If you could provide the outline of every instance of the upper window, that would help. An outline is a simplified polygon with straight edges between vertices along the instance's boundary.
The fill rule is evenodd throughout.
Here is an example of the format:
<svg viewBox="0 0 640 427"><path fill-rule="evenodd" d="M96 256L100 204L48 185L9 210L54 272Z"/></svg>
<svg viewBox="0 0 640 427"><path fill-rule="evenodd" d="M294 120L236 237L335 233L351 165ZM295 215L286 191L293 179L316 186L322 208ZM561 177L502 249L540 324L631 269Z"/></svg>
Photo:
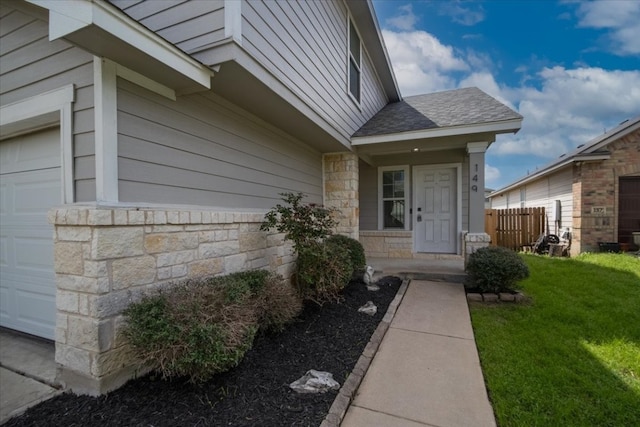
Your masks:
<svg viewBox="0 0 640 427"><path fill-rule="evenodd" d="M361 42L358 34L352 21L349 20L349 89L350 93L358 103L360 102L361 74Z"/></svg>
<svg viewBox="0 0 640 427"><path fill-rule="evenodd" d="M381 189L380 212L382 229L395 229L402 230L409 229L408 224L409 219L407 197L408 199L408 168L404 167L385 167L380 169L380 181Z"/></svg>

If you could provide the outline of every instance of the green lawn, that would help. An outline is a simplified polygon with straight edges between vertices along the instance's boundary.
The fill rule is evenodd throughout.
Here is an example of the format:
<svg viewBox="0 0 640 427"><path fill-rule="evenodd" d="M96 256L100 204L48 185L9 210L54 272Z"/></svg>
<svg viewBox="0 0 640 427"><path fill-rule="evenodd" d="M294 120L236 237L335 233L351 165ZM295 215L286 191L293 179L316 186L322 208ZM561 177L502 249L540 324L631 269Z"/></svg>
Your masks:
<svg viewBox="0 0 640 427"><path fill-rule="evenodd" d="M530 255L522 255L532 275L518 285L531 300L531 304L511 305L505 303L491 306L476 303L471 306L472 321L485 378L498 423L501 427L518 426L640 426L640 258L622 254L585 254L572 259Z"/></svg>

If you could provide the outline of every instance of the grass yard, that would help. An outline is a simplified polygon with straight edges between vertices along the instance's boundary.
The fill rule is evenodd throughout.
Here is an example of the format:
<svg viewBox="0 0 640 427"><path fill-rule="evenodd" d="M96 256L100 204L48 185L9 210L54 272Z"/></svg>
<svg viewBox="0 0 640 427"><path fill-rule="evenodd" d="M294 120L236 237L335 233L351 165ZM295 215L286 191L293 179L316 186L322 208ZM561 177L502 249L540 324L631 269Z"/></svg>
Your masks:
<svg viewBox="0 0 640 427"><path fill-rule="evenodd" d="M531 304L521 305L498 304L494 305L471 304L471 316L483 371L498 423L501 427L522 426L640 426L640 259L631 255L617 254L584 254L575 258L555 258L533 255L522 255L532 275L518 285L531 300Z"/></svg>

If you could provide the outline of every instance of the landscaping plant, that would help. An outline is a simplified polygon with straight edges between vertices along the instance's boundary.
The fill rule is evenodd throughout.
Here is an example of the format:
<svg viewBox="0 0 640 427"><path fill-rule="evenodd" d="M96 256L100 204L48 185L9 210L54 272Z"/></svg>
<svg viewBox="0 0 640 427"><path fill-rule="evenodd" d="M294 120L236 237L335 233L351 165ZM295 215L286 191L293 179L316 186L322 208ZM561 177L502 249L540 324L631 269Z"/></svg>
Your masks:
<svg viewBox="0 0 640 427"><path fill-rule="evenodd" d="M347 236L334 234L328 237L327 241L344 247L349 251L349 255L354 273L357 277L361 277L364 272L366 265L365 251L361 243L357 240Z"/></svg>
<svg viewBox="0 0 640 427"><path fill-rule="evenodd" d="M281 329L285 323L293 319L302 308L301 302L295 291L285 283L283 278L266 271L249 271L211 278L186 281L161 291L129 306L124 313L128 320L124 333L136 354L144 363L161 373L163 377L176 377L187 376L193 381L204 381L237 365L252 344L256 333L260 327L267 329Z"/></svg>
<svg viewBox="0 0 640 427"><path fill-rule="evenodd" d="M491 292L493 293L514 291L517 282L529 276L529 271L527 266L517 253L505 248L496 246L490 246L479 249L470 255L466 268L467 276L465 283L466 287L473 287L477 288L482 292Z"/></svg>
<svg viewBox="0 0 640 427"><path fill-rule="evenodd" d="M359 265L364 264L360 257L364 258L364 252L360 255L352 242L346 242L344 237L332 236L332 228L338 224L333 217L334 210L313 204L303 204L302 199L306 196L302 193L282 193L284 204L278 204L266 214L260 230L267 231L274 228L279 232L285 233L285 239L292 241L297 258L295 281L303 298L311 300L319 304L339 298L339 292L347 285L353 274L354 270L352 259Z"/></svg>

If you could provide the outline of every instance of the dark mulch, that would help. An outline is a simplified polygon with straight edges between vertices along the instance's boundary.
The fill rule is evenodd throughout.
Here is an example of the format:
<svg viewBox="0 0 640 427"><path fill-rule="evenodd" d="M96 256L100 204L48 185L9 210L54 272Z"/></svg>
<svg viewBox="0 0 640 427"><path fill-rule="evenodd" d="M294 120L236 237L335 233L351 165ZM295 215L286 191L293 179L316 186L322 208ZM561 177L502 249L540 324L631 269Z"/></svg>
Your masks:
<svg viewBox="0 0 640 427"><path fill-rule="evenodd" d="M72 394L64 394L35 406L19 417L11 419L5 426L262 426L320 426L338 392L334 391L319 395L297 394L287 386L311 369L331 372L336 380L342 384L356 363L399 288L401 280L392 276L379 280L381 291L369 292L363 283L352 282L344 291L342 304L331 303L320 307L312 303L306 305L298 320L279 334L261 334L238 367L201 385L195 385L183 380L165 381L153 375L131 381L118 390L100 397L76 396ZM370 299L378 306L378 313L373 317L356 311Z"/></svg>

